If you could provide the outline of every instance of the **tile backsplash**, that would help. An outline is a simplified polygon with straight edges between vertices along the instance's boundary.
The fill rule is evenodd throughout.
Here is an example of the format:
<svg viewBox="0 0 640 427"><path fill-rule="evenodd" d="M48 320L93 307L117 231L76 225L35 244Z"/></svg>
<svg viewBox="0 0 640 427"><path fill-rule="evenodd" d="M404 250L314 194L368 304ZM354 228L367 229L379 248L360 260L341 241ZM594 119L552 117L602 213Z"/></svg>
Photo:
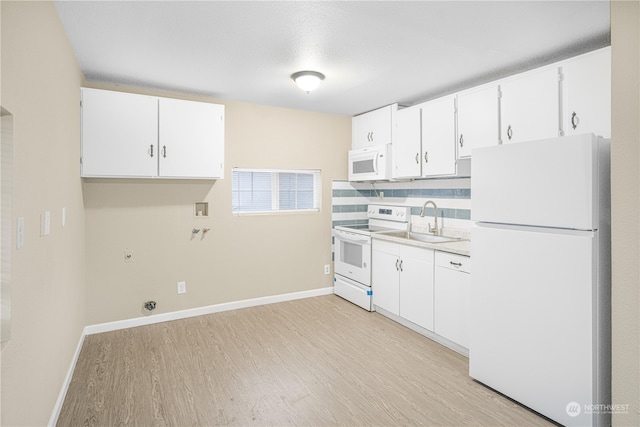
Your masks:
<svg viewBox="0 0 640 427"><path fill-rule="evenodd" d="M439 227L467 229L471 227L470 215L471 203L471 179L467 178L448 178L410 181L404 182L365 183L342 181L332 181L332 226L341 225L360 225L365 226L367 222L367 205L372 204L411 206L411 223L419 226L423 226L433 222L434 209L430 206L425 209L425 216L420 218L420 212L425 202L431 199L437 206Z"/></svg>

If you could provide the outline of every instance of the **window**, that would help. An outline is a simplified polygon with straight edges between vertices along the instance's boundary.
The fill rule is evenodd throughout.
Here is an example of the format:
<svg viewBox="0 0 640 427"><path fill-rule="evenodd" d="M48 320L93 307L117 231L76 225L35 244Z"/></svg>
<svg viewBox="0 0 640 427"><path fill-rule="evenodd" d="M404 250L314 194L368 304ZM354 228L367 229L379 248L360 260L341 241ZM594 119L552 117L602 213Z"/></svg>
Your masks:
<svg viewBox="0 0 640 427"><path fill-rule="evenodd" d="M235 168L232 172L232 213L259 213L313 211L319 211L320 205L320 170L277 170L243 169Z"/></svg>

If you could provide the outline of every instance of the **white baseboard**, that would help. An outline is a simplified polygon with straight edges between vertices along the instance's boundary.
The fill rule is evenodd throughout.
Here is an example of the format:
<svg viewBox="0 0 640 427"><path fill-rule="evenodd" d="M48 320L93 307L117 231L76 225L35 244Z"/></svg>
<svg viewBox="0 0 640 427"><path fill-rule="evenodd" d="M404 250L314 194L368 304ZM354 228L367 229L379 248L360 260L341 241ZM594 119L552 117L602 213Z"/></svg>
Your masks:
<svg viewBox="0 0 640 427"><path fill-rule="evenodd" d="M163 322L239 309L252 307L318 296L333 294L333 287L327 287L304 291L256 298L229 302L173 312L99 324L89 325L84 328L74 355L49 421L48 426L52 427L56 425L82 346L85 336L94 334Z"/></svg>
<svg viewBox="0 0 640 427"><path fill-rule="evenodd" d="M52 413L50 419L48 423L48 427L55 427L71 381L75 367L81 351L83 345L84 339L86 335L84 329L81 334L80 338L71 362L70 366L68 370L61 389L57 399Z"/></svg>
<svg viewBox="0 0 640 427"><path fill-rule="evenodd" d="M152 324L209 314L244 308L294 300L324 295L328 295L333 293L333 287L328 287L311 290L256 298L236 301L172 312L98 324L90 325L86 327L84 333L87 335Z"/></svg>

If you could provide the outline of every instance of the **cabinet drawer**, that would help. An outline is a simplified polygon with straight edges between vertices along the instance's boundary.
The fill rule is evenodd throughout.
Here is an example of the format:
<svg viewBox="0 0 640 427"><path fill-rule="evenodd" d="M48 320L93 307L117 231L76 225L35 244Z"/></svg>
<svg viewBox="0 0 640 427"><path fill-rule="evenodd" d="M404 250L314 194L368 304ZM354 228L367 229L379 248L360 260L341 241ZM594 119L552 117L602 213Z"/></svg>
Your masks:
<svg viewBox="0 0 640 427"><path fill-rule="evenodd" d="M372 250L377 251L383 252L391 254L398 256L400 249L400 245L396 243L382 240L372 239Z"/></svg>
<svg viewBox="0 0 640 427"><path fill-rule="evenodd" d="M436 251L435 258L435 262L436 266L446 268L463 272L467 273L471 273L471 258L466 256L444 252Z"/></svg>

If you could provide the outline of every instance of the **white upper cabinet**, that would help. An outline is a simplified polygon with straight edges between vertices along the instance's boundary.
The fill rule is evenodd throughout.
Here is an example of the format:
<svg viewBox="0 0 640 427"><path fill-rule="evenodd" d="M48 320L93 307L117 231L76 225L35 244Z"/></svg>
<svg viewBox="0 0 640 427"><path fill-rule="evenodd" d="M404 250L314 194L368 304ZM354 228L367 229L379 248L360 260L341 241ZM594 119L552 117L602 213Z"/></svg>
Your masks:
<svg viewBox="0 0 640 427"><path fill-rule="evenodd" d="M591 133L607 138L611 138L611 48L607 47L569 60L562 64L563 83L563 127L564 135Z"/></svg>
<svg viewBox="0 0 640 427"><path fill-rule="evenodd" d="M551 138L560 136L560 95L559 68L553 67L529 73L507 80L500 84L501 95L500 104L501 130L501 143L508 143Z"/></svg>
<svg viewBox="0 0 640 427"><path fill-rule="evenodd" d="M470 157L472 149L487 146L495 145L499 144L499 87L496 85L469 91L459 94L457 99L458 105L457 115L458 121L458 130L456 143L458 148L458 156L462 158Z"/></svg>
<svg viewBox="0 0 640 427"><path fill-rule="evenodd" d="M158 159L157 141L158 137L158 107L157 98L149 96L83 88L81 93L82 101L82 127L81 131L82 147L82 176L87 177L151 177L157 175Z"/></svg>
<svg viewBox="0 0 640 427"><path fill-rule="evenodd" d="M611 48L608 47L531 71L496 81L449 96L397 111L397 103L353 118L352 148L362 148L380 144L393 143L393 178L424 178L459 174L468 161L458 163L458 159L470 158L474 148L532 140L547 139L565 135L592 133L607 138L611 138ZM455 143L450 144L452 134ZM420 143L416 142L420 134Z"/></svg>
<svg viewBox="0 0 640 427"><path fill-rule="evenodd" d="M221 105L173 99L159 98L159 176L164 177L189 178L223 178L224 144L213 142L224 141L224 106Z"/></svg>
<svg viewBox="0 0 640 427"><path fill-rule="evenodd" d="M356 116L352 118L352 149L366 148L371 146L392 143L398 104L394 104L366 113Z"/></svg>
<svg viewBox="0 0 640 427"><path fill-rule="evenodd" d="M392 145L393 173L393 179L421 177L421 167L422 163L421 156L421 112L420 108L411 107L399 110L396 114L396 131Z"/></svg>
<svg viewBox="0 0 640 427"><path fill-rule="evenodd" d="M81 94L82 100L82 177L189 178L215 179L223 177L224 151L224 106L215 104L172 99L86 88L82 88Z"/></svg>
<svg viewBox="0 0 640 427"><path fill-rule="evenodd" d="M455 96L448 96L397 111L396 132L394 136L393 149L394 179L445 176L456 175L456 160Z"/></svg>
<svg viewBox="0 0 640 427"><path fill-rule="evenodd" d="M456 134L455 119L456 115L455 96L449 96L425 103L421 105L422 112L421 116L422 124L422 149L421 156L423 177L444 176L456 174Z"/></svg>

